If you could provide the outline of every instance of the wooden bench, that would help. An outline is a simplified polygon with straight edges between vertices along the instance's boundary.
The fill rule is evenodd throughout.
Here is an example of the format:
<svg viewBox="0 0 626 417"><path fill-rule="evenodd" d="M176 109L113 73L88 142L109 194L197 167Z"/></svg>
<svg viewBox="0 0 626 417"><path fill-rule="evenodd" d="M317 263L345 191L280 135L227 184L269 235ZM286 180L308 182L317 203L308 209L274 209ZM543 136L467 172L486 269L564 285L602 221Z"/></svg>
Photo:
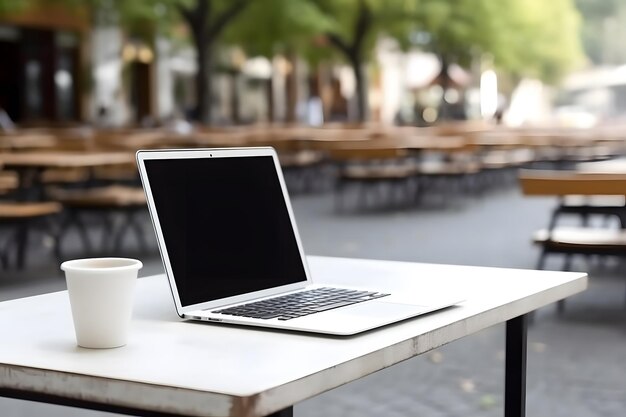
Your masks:
<svg viewBox="0 0 626 417"><path fill-rule="evenodd" d="M626 230L622 229L607 229L576 227L557 227L551 230L543 229L535 232L533 236L534 242L555 252L579 254L590 254L626 256Z"/></svg>
<svg viewBox="0 0 626 417"><path fill-rule="evenodd" d="M343 205L343 195L348 184L359 184L359 206L364 207L367 202L367 189L379 185L395 186L396 189L403 191L405 195L410 194L409 186L418 173L418 168L409 157L408 150L399 148L380 148L363 146L365 147L335 148L329 150L329 156L337 165L337 172L335 188L335 208L340 209ZM378 203L390 203L391 196L389 192L385 200L381 199ZM394 188L388 187L391 192Z"/></svg>
<svg viewBox="0 0 626 417"><path fill-rule="evenodd" d="M316 183L324 179L324 170L326 159L324 153L320 151L303 149L301 150L290 150L278 151L279 161L285 177L290 192L305 192L314 189Z"/></svg>
<svg viewBox="0 0 626 417"><path fill-rule="evenodd" d="M554 228L560 215L565 214L573 214L581 217L583 225L588 223L589 216L594 214L615 216L619 219L622 228L626 228L626 206L623 199L626 194L626 174L593 173L589 172L548 170L520 170L519 175L520 185L525 196L555 196L559 198L559 203L553 211L548 228Z"/></svg>
<svg viewBox="0 0 626 417"><path fill-rule="evenodd" d="M93 171L93 178L97 183L116 184L136 185L140 184L139 174L137 168L135 161L123 165L96 167Z"/></svg>
<svg viewBox="0 0 626 417"><path fill-rule="evenodd" d="M62 204L66 212L59 241L59 252L60 250L62 237L71 226L76 226L86 252L92 252L93 248L86 225L83 219L83 214L90 213L95 215L100 221L103 232L102 237L101 250L116 251L121 247L125 235L131 228L142 251L146 252L147 246L143 229L139 221L139 215L147 210L146 200L143 188L119 185L98 187L81 190L65 190L59 189L51 191L50 195ZM122 220L115 228L114 219L115 215L120 215Z"/></svg>
<svg viewBox="0 0 626 417"><path fill-rule="evenodd" d="M428 160L421 162L417 165L418 175L422 188L427 188L432 184L436 184L437 180L446 182L437 188L441 191L443 191L447 194L462 192L476 188L476 178L481 172L481 167L479 163L469 156L465 158L445 158L442 160Z"/></svg>
<svg viewBox="0 0 626 417"><path fill-rule="evenodd" d="M519 174L520 184L525 195L540 196L552 196L585 195L593 196L602 195L626 195L626 174L613 173L551 170L520 170Z"/></svg>
<svg viewBox="0 0 626 417"><path fill-rule="evenodd" d="M5 195L18 188L19 184L19 178L16 172L10 171L0 171L0 195Z"/></svg>
<svg viewBox="0 0 626 417"><path fill-rule="evenodd" d="M89 170L84 168L50 168L52 169L47 169L42 172L40 180L43 184L47 185L70 184L79 184L89 180Z"/></svg>
<svg viewBox="0 0 626 417"><path fill-rule="evenodd" d="M535 232L533 239L534 243L541 246L542 250L537 265L537 269L543 269L548 254L562 254L566 256L562 270L571 270L571 255L595 255L626 256L626 208L624 197L626 193L626 174L589 173L574 171L521 170L519 176L523 194L530 196L559 196L559 203L552 213L548 228ZM619 219L621 228L591 227L589 219L591 215L613 216ZM581 227L557 227L557 221L562 214L573 214L581 217ZM564 310L564 301L558 304L559 311Z"/></svg>
<svg viewBox="0 0 626 417"><path fill-rule="evenodd" d="M35 223L47 220L52 216L59 214L62 209L61 205L55 202L6 202L0 202L0 225L4 226L12 230L8 238L0 248L0 264L3 268L7 268L10 264L9 259L11 250L15 248L16 266L21 269L25 265L26 257L26 249L28 242L29 230ZM44 222L45 229L50 225Z"/></svg>

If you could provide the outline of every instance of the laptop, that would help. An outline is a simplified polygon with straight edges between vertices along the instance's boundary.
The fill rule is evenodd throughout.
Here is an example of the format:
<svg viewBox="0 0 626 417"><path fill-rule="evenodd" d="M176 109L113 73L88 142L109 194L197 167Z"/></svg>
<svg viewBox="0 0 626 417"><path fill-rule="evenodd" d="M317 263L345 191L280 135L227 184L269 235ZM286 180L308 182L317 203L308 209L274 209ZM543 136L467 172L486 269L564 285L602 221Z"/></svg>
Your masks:
<svg viewBox="0 0 626 417"><path fill-rule="evenodd" d="M432 303L407 301L407 294L396 294L384 288L384 276L380 281L380 288L350 288L317 284L309 271L277 155L273 147L252 148L150 150L137 152L137 162L159 248L178 314L181 318L221 323L247 325L337 335L351 335L447 307L461 301L457 298L439 299Z"/></svg>

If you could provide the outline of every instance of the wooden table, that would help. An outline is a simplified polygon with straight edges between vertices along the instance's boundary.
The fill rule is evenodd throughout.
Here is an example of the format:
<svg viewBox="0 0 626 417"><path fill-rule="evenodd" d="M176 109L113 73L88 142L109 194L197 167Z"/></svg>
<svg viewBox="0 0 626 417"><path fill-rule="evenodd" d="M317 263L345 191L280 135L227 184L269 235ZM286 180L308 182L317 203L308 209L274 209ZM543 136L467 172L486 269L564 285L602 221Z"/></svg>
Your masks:
<svg viewBox="0 0 626 417"><path fill-rule="evenodd" d="M41 180L41 175L44 170L54 168L83 168L92 170L98 167L130 164L134 163L134 154L131 152L31 152L27 153L6 153L0 154L0 166L14 170L18 173L19 179L19 186L21 190L18 194L18 199L23 200L28 199L28 194L34 193L36 199L42 199ZM32 189L32 193L28 193L28 189Z"/></svg>
<svg viewBox="0 0 626 417"><path fill-rule="evenodd" d="M44 199L44 192L41 179L43 171L52 168L84 168L89 170L89 177L93 177L93 170L98 167L129 164L134 163L134 154L130 152L31 152L27 153L0 153L0 166L17 171L18 177L18 188L15 192L16 199L20 201L34 200L40 201ZM18 267L22 268L25 263L26 249L28 242L28 235L24 233L17 243L17 251Z"/></svg>
<svg viewBox="0 0 626 417"><path fill-rule="evenodd" d="M99 166L113 165L131 163L135 160L132 152L30 152L28 153L8 153L0 154L0 164L8 168L87 168Z"/></svg>
<svg viewBox="0 0 626 417"><path fill-rule="evenodd" d="M21 133L19 134L6 134L0 136L0 149L15 150L53 149L57 144L57 140L55 136L50 134L34 133Z"/></svg>
<svg viewBox="0 0 626 417"><path fill-rule="evenodd" d="M579 170L520 170L519 177L522 190L526 196L551 196L558 197L558 203L552 211L547 228L536 231L532 240L543 248L537 263L537 269L542 269L547 256L552 253L565 255L564 270L571 268L571 255L610 255L623 256L626 249L626 171L620 171L623 162L617 161L578 164ZM596 215L616 217L619 221L621 229L610 228L605 221L603 226L593 226L590 217ZM562 227L557 225L563 214L578 216L582 225L575 227L570 226ZM565 303L559 302L561 309Z"/></svg>
<svg viewBox="0 0 626 417"><path fill-rule="evenodd" d="M130 341L126 347L108 350L90 350L76 347L67 293L61 292L0 303L0 333L4 335L0 348L0 395L11 397L139 415L238 416L292 415L292 406L301 401L499 323L506 322L506 366L505 417L525 416L526 330L526 313L584 290L587 285L587 274L440 265L317 257L308 257L312 273L317 282L354 285L375 288L383 279L389 289L415 292L433 297L453 289L462 291L468 298L462 305L351 337L334 337L181 321L176 315L167 281L163 275L139 279Z"/></svg>

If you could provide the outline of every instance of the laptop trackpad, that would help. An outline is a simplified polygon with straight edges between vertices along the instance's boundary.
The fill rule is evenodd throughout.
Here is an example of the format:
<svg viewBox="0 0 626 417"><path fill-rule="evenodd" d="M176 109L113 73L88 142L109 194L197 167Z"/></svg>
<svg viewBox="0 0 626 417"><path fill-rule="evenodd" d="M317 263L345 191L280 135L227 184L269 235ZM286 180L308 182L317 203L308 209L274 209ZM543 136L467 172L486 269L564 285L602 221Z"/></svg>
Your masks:
<svg viewBox="0 0 626 417"><path fill-rule="evenodd" d="M399 317L410 317L429 310L427 306L412 305L406 304L393 303L382 301L373 301L371 302L358 304L341 309L336 310L336 314L352 318L362 317L368 320L379 319L388 317L397 319Z"/></svg>
<svg viewBox="0 0 626 417"><path fill-rule="evenodd" d="M357 332L409 318L431 311L432 307L404 304L399 304L380 301L370 301L372 302L361 303L325 312L304 317L297 319L297 326L310 326L314 328L319 328L342 334Z"/></svg>

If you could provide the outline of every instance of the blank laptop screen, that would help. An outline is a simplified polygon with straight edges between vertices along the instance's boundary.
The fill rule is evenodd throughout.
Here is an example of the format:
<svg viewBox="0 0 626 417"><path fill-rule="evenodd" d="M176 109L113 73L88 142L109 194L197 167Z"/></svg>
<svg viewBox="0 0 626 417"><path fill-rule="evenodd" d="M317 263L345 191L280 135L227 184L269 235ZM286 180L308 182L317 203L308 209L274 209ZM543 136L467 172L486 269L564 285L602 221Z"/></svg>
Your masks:
<svg viewBox="0 0 626 417"><path fill-rule="evenodd" d="M186 306L255 291L298 282L306 281L306 276L272 156L245 157L145 160L147 175L182 306Z"/></svg>

